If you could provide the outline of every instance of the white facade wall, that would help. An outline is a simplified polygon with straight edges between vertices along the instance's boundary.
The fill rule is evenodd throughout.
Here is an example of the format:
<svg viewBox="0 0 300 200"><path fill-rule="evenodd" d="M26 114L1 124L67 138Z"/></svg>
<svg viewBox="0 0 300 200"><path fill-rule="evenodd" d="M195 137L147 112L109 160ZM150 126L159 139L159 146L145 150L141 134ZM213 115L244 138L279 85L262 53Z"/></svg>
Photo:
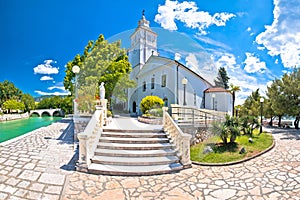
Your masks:
<svg viewBox="0 0 300 200"><path fill-rule="evenodd" d="M205 94L205 108L208 109L215 110L219 111L226 112L230 115L232 115L232 95L228 92L208 92L206 93Z"/></svg>
<svg viewBox="0 0 300 200"><path fill-rule="evenodd" d="M184 101L184 87L182 83L182 79L185 78L189 81L186 86L186 100L187 106L194 106L198 108L203 108L204 102L203 91L211 86L210 84L194 73L187 69L179 63L173 60L168 59L160 57L152 56L144 66L142 67L140 72L137 76L137 83L138 87L130 94L132 94L129 98L129 106L131 113L133 109L133 102L135 101L138 108L136 110L137 114L141 114L139 109L139 105L142 99L147 96L154 95L166 100L167 98L167 106L170 106L172 104L176 104L183 105ZM166 75L166 86L162 88L162 76ZM154 88L152 88L152 78L154 78ZM146 83L146 88L144 92L144 83Z"/></svg>

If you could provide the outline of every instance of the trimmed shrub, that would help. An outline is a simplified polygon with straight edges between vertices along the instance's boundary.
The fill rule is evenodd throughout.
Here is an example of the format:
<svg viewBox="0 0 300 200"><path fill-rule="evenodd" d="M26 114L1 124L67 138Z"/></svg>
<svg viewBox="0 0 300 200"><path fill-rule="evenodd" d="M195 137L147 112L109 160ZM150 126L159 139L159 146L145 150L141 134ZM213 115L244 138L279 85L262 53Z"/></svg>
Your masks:
<svg viewBox="0 0 300 200"><path fill-rule="evenodd" d="M164 106L164 101L160 98L157 96L145 96L147 97L143 98L140 104L140 107L143 114L147 113L150 111L148 110L162 108L163 104Z"/></svg>

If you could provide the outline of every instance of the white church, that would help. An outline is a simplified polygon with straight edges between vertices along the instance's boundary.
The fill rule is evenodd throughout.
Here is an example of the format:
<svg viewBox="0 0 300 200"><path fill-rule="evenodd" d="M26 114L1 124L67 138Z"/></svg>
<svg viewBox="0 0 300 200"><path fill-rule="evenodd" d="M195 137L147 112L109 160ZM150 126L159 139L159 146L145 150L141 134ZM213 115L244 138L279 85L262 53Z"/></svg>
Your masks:
<svg viewBox="0 0 300 200"><path fill-rule="evenodd" d="M132 66L132 71L130 75L131 79L136 81L137 87L128 89L128 109L131 114L136 115L142 114L140 108L140 103L143 98L150 95L158 96L164 100L165 106L170 107L171 104L177 104L183 106L202 108L226 112L231 115L232 111L232 96L230 92L222 88L215 88L214 85L201 76L178 61L164 57L159 56L159 53L157 49L157 39L160 37L150 28L150 24L143 14L134 33L130 36L131 46L128 51L129 60ZM197 66L200 68L204 66Z"/></svg>

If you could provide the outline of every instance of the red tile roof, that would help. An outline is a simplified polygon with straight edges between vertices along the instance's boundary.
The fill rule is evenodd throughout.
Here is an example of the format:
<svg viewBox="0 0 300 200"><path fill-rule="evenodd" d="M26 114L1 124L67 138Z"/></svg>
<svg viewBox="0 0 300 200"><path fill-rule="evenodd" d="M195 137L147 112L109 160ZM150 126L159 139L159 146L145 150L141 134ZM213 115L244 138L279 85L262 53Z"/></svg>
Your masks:
<svg viewBox="0 0 300 200"><path fill-rule="evenodd" d="M212 87L214 88L209 88L204 91L206 93L222 92L226 92L230 93L230 90L227 90L223 88L219 87Z"/></svg>

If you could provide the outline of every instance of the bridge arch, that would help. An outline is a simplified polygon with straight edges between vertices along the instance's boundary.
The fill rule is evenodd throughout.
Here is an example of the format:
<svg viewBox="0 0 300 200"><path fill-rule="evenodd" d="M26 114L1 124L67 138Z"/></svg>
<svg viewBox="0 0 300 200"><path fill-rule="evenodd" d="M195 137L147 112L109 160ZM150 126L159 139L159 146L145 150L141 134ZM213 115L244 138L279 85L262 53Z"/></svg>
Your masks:
<svg viewBox="0 0 300 200"><path fill-rule="evenodd" d="M46 116L44 115L49 116L53 116L47 111L43 111L41 114L41 116Z"/></svg>
<svg viewBox="0 0 300 200"><path fill-rule="evenodd" d="M39 116L47 115L50 116L63 116L63 111L60 109L39 109L35 110L31 110L30 113L30 117L33 114L37 114Z"/></svg>

